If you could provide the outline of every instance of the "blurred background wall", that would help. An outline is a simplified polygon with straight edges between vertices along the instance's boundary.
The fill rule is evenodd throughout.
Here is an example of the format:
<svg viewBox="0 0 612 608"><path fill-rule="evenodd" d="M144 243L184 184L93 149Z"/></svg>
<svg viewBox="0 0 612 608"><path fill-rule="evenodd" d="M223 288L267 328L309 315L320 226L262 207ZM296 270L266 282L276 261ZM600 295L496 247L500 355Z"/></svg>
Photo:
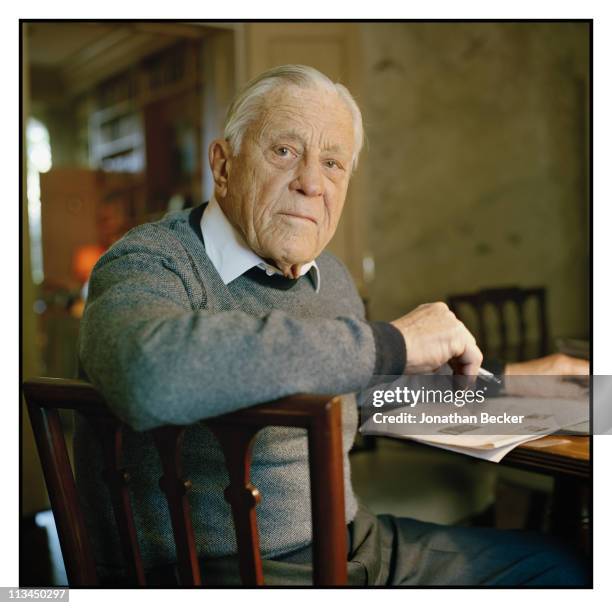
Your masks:
<svg viewBox="0 0 612 608"><path fill-rule="evenodd" d="M309 63L350 88L363 111L368 142L351 185L342 221L329 248L346 262L374 319L390 320L427 301L444 300L451 294L511 285L546 288L552 351L556 337L586 338L589 331L588 185L589 165L589 27L588 23L57 23L24 24L24 133L23 266L24 374L72 377L76 372L76 342L88 275L98 256L130 227L208 199L212 187L206 159L208 143L219 134L228 102L239 86L266 68L283 63ZM28 421L24 416L23 455L23 515L29 516L48 506Z"/></svg>
<svg viewBox="0 0 612 608"><path fill-rule="evenodd" d="M588 335L588 249L588 189L589 59L588 24L564 23L447 23L393 23L362 26L367 131L370 145L367 169L369 181L369 243L376 262L376 276L370 288L373 315L391 320L422 302L445 298L447 294L503 284L542 285L548 289L550 331L555 336Z"/></svg>

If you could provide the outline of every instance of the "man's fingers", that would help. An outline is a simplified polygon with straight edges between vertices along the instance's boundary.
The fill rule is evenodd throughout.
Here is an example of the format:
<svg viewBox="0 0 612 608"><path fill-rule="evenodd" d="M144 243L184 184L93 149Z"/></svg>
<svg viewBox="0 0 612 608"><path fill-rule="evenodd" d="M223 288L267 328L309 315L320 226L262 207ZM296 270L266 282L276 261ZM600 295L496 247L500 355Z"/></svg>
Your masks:
<svg viewBox="0 0 612 608"><path fill-rule="evenodd" d="M392 322L405 338L407 356L406 373L426 373L437 368L446 363L453 362L457 371L467 375L476 375L483 357L473 336L449 309L447 304L439 302L420 305L410 313Z"/></svg>
<svg viewBox="0 0 612 608"><path fill-rule="evenodd" d="M477 375L482 363L483 357L482 353L474 341L468 340L465 345L465 348L462 354L456 358L456 362L458 365L459 373L468 376L475 376Z"/></svg>

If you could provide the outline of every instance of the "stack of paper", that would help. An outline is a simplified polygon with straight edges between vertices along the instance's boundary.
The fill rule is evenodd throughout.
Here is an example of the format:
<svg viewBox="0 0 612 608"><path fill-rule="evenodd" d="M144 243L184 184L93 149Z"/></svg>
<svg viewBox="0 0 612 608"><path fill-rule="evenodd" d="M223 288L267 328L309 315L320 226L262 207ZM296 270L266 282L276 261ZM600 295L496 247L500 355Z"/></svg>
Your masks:
<svg viewBox="0 0 612 608"><path fill-rule="evenodd" d="M488 401L485 411L491 415L505 414L521 417L522 422L514 424L450 424L446 423L410 424L374 423L371 418L360 427L361 433L406 438L426 444L461 453L498 463L503 457L520 444L557 432L562 429L588 428L588 401L584 399L577 400L534 398L500 397ZM393 409L393 414L398 414L404 411L414 413L414 408L401 408Z"/></svg>

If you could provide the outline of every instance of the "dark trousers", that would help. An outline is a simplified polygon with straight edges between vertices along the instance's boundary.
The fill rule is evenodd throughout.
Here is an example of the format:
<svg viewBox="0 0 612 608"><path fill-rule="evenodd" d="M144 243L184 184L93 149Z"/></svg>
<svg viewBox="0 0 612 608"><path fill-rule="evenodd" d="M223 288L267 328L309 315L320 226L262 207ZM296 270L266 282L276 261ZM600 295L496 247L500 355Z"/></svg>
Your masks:
<svg viewBox="0 0 612 608"><path fill-rule="evenodd" d="M454 586L539 587L591 587L591 576L587 560L580 558L560 542L545 535L531 532L447 526L387 515L374 515L361 506L355 519L348 527L350 551L348 557L349 586ZM278 558L263 560L265 584L272 586L312 586L311 550L310 546ZM241 586L236 557L201 560L202 575L205 586ZM176 570L172 567L165 567L150 572L147 578L152 586L177 586Z"/></svg>

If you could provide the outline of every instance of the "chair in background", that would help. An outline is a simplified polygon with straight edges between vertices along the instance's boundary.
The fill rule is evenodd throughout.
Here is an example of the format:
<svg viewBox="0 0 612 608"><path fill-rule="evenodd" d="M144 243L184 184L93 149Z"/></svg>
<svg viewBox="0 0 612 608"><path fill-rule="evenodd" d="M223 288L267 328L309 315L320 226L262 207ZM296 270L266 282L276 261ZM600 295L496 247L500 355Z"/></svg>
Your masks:
<svg viewBox="0 0 612 608"><path fill-rule="evenodd" d="M463 321L474 333L480 348L486 356L497 356L506 361L516 361L545 356L549 351L549 342L546 297L546 289L542 287L525 288L513 287L502 287L485 289L472 293L450 295L447 300L449 307L459 319ZM527 307L532 299L536 304L536 338L534 343L529 342ZM492 310L496 318L496 322L492 329L486 322L487 309ZM466 314L466 308L471 308L476 317L476 327L471 327ZM515 325L510 322L510 309L514 308L516 319ZM510 335L513 328L515 329L514 335ZM494 340L494 333L498 339Z"/></svg>
<svg viewBox="0 0 612 608"><path fill-rule="evenodd" d="M514 362L544 356L550 352L548 326L546 289L542 287L524 288L511 286L505 287L484 289L474 293L450 295L447 300L449 307L455 314L474 334L480 348L486 357L495 357L505 362ZM551 492L549 480L533 474L501 468L497 482L497 498L493 506L499 508L500 502L515 503L520 496L527 506L524 525L527 529L538 530L543 527ZM535 341L529 341L529 328L527 309L531 302L535 303L535 319L532 319L532 336L535 335ZM500 517L491 511L485 514L483 521L489 524ZM476 318L476 327L471 327L466 313L469 308ZM487 309L493 312L496 322L492 325L487 324ZM510 316L513 309L516 322L510 323ZM507 495L505 501L500 499Z"/></svg>
<svg viewBox="0 0 612 608"><path fill-rule="evenodd" d="M347 581L347 555L342 454L341 403L338 397L296 395L273 402L258 405L205 421L218 439L224 454L230 482L224 496L231 506L237 542L240 575L244 586L259 586L264 584L255 508L262 497L250 481L251 448L256 434L268 425L303 428L307 430L308 440L313 530L313 585L318 586L345 585ZM67 409L83 415L96 425L104 456L106 468L104 477L109 490L127 570L135 587L147 586L132 510L129 486L129 475L122 467L122 439L125 425L109 411L102 396L89 384L79 381L48 378L33 378L22 385L62 549L69 585L76 587L99 586L95 560L81 510L58 410ZM185 426L163 426L150 431L159 454L163 473L159 483L167 499L176 548L177 566L181 586L203 586L188 498L191 482L183 478L181 452Z"/></svg>

